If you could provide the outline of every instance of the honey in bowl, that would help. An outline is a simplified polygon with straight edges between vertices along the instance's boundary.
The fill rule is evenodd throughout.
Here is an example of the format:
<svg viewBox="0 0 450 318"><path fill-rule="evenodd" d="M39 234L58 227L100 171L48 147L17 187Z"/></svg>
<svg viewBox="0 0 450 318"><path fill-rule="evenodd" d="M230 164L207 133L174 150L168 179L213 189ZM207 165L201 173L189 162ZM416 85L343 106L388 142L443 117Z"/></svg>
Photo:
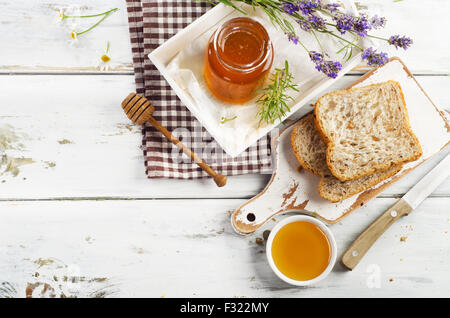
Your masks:
<svg viewBox="0 0 450 318"><path fill-rule="evenodd" d="M287 224L280 228L273 238L271 250L272 258L277 269L288 278L297 281L306 281L314 279L324 272L330 263L331 253L331 246L328 237L320 227L310 222L304 221L296 221Z"/></svg>
<svg viewBox="0 0 450 318"><path fill-rule="evenodd" d="M205 59L204 76L206 84L214 96L223 101L233 103L243 103L253 98L258 90L263 84L272 65L273 59L273 48L266 30L258 21L245 17L231 19L227 21L216 30L208 42Z"/></svg>

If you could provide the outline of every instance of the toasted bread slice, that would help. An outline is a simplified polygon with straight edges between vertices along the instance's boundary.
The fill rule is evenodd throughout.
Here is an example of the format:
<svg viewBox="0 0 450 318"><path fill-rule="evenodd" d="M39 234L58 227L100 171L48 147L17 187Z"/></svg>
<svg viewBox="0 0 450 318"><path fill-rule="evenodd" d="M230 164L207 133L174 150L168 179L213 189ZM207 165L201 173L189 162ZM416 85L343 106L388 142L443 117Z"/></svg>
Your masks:
<svg viewBox="0 0 450 318"><path fill-rule="evenodd" d="M363 191L394 175L401 170L402 165L397 165L392 167L387 170L357 179L348 181L341 181L334 177L328 168L326 161L326 151L327 147L320 137L315 126L313 115L309 115L298 123L293 129L291 136L291 142L294 153L303 168L313 173L322 177L318 188L320 196L332 202L337 202Z"/></svg>
<svg viewBox="0 0 450 318"><path fill-rule="evenodd" d="M392 168L393 166L416 160L423 154L419 141L411 129L402 91L399 83L394 81L387 82L333 92L325 95L317 101L314 110L316 126L321 137L327 145L326 155L328 168L335 177L342 181L352 180Z"/></svg>

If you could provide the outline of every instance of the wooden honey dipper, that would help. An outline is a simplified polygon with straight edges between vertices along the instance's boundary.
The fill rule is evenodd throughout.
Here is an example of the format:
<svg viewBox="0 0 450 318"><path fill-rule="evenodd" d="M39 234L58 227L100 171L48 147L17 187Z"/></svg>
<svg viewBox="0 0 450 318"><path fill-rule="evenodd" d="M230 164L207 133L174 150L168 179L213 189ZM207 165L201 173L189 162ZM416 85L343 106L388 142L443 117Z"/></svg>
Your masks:
<svg viewBox="0 0 450 318"><path fill-rule="evenodd" d="M140 95L131 92L124 100L122 103L122 107L128 118L134 123L141 125L146 122L150 123L170 141L180 149L196 163L200 167L213 178L218 187L223 187L227 181L227 177L219 174L176 138L156 120L152 116L155 107L148 101L148 99Z"/></svg>

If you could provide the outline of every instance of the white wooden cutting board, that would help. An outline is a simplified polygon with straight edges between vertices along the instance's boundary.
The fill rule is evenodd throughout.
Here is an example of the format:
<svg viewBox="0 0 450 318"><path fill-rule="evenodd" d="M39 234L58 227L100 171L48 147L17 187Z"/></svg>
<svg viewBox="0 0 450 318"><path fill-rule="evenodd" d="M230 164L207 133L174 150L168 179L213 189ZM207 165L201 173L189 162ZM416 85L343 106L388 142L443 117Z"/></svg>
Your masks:
<svg viewBox="0 0 450 318"><path fill-rule="evenodd" d="M232 216L232 223L236 231L243 234L252 233L273 216L279 213L295 210L314 215L329 223L335 223L374 197L383 190L449 144L450 140L450 127L443 114L433 103L401 60L393 57L387 64L368 73L350 86L360 86L392 80L398 81L402 88L412 128L419 140L424 154L419 160L406 164L402 170L396 175L363 192L337 203L330 202L320 197L317 188L321 178L301 168L291 149L290 137L292 129L296 122L285 128L272 142L272 147L274 151L275 169L271 179L263 191L236 209Z"/></svg>

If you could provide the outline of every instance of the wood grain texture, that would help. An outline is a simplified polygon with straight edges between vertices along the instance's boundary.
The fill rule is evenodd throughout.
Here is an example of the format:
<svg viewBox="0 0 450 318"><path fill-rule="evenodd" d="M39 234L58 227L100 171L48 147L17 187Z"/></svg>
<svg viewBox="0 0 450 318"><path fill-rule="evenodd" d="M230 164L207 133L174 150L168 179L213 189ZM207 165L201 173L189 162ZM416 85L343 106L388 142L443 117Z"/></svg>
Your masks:
<svg viewBox="0 0 450 318"><path fill-rule="evenodd" d="M0 76L2 108L0 114L0 135L15 133L18 139L4 152L12 158L31 158L33 163L19 167L18 176L6 171L6 165L0 166L0 199L29 199L79 197L148 198L248 198L260 192L269 180L270 175L250 175L228 178L228 186L218 189L209 179L191 180L146 179L141 148L141 133L139 127L131 124L121 109L120 102L133 89L134 81L133 76L53 76ZM440 76L418 78L438 105L450 105L447 88L450 84L450 78ZM404 193L433 166L433 160L390 188L385 195L396 195ZM359 77L349 76L344 78L330 89L343 88ZM446 182L435 191L433 195L445 195L450 193L450 183ZM299 114L303 111L311 111L307 105Z"/></svg>
<svg viewBox="0 0 450 318"><path fill-rule="evenodd" d="M256 242L256 238L261 238L264 230L272 228L276 222L272 221L253 235L243 237L235 234L231 227L228 212L244 200L199 200L195 203L191 200L13 202L0 202L0 295L25 296L26 286L38 285L30 295L41 298L42 286L47 282L58 297L62 292L67 296L117 297L121 296L186 297L329 297L374 297L441 296L448 295L450 251L450 220L448 214L449 198L432 198L426 200L416 211L398 221L381 237L355 270L350 273L339 263L325 280L311 288L297 288L287 285L275 276L266 261L265 246ZM384 210L394 203L396 199L378 199L341 222L330 227L336 238L339 258L350 242Z"/></svg>
<svg viewBox="0 0 450 318"><path fill-rule="evenodd" d="M75 3L69 0L43 2L39 0L18 0L0 2L2 32L0 36L0 42L9 44L3 45L0 54L0 72L7 73L34 72L100 72L97 66L98 55L97 51L102 52L106 47L106 42L110 39L115 72L129 73L133 71L129 39L125 0L103 0ZM394 34L407 34L415 40L413 47L406 54L402 50L388 49L389 54L400 56L414 73L450 74L450 61L447 53L450 49L450 43L442 39L442 30L447 30L450 26L446 15L450 8L450 2L439 0L427 0L426 11L421 0L395 1L357 0L357 6L361 11L386 16L389 21L385 29L374 34L386 36ZM79 46L74 48L69 45L71 26L70 20L63 25L55 25L54 20L57 10L71 6L78 8L84 13L101 12L116 6L121 10L103 22L100 27L80 38ZM362 63L354 70L360 72L369 68ZM79 27L83 28L90 23L82 21ZM384 43L382 48L387 49Z"/></svg>
<svg viewBox="0 0 450 318"><path fill-rule="evenodd" d="M83 37L76 48L68 44L71 26L53 24L57 11L73 4L70 0L51 1L17 0L0 2L1 47L0 54L0 291L0 297L114 297L118 296L189 297L233 296L278 297L366 297L449 296L449 233L450 179L445 182L412 214L399 220L380 238L351 274L339 263L328 278L313 288L299 289L284 284L271 271L265 259L265 247L255 242L283 216L278 216L252 235L243 237L235 234L231 228L229 212L263 189L270 175L248 175L229 178L227 187L219 189L209 180L149 180L145 178L140 128L130 124L120 108L120 101L135 88L124 0L101 0L77 3L82 12L96 12L118 6L120 11L109 18L97 29ZM448 11L450 2L438 0L428 0L426 11L421 0L389 1L359 0L359 7L388 16L388 32L414 36L415 44L406 55L396 52L414 73L429 74L417 78L437 105L450 112L449 77L435 75L450 74L449 43L442 40L443 30L449 29ZM347 246L385 210L396 201L391 198L378 198L331 228L336 237L340 256ZM382 196L389 197L402 195L442 158L441 153L395 184ZM100 72L97 63L99 54L110 40L114 67L112 71ZM351 75L341 79L330 90L344 88L359 77ZM311 110L308 106L297 113L296 118ZM354 71L361 73L365 66Z"/></svg>
<svg viewBox="0 0 450 318"><path fill-rule="evenodd" d="M386 27L371 34L387 38L392 35L396 34L410 36L415 43L406 51L387 45L382 40L380 48L391 56L397 56L401 58L410 69L413 73L440 74L450 74L450 60L442 53L450 51L450 42L442 40L442 30L446 30L450 28L450 21L446 16L450 9L450 2L438 0L427 1L425 8L422 0L387 1L369 0L356 0L355 2L360 11L372 15L376 14L387 18L387 22ZM367 69L367 65L360 68L360 70Z"/></svg>
<svg viewBox="0 0 450 318"><path fill-rule="evenodd" d="M57 1L21 0L19 1L5 1L0 3L1 18L0 23L2 30L0 37L1 48L0 53L0 72L5 73L28 72L100 72L98 63L109 41L111 45L112 70L118 72L133 73L132 60L125 0L103 0L75 2L68 0ZM78 44L74 46L70 45L72 30L83 31L97 22L99 18L78 19L77 25L73 26L73 20L67 19L59 24L55 23L59 9L69 9L68 14L77 10L81 14L94 14L103 12L115 7L119 8L119 11L114 13L93 30L80 36Z"/></svg>

